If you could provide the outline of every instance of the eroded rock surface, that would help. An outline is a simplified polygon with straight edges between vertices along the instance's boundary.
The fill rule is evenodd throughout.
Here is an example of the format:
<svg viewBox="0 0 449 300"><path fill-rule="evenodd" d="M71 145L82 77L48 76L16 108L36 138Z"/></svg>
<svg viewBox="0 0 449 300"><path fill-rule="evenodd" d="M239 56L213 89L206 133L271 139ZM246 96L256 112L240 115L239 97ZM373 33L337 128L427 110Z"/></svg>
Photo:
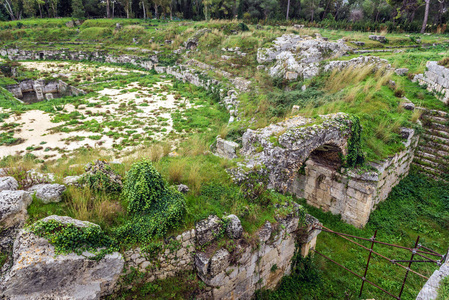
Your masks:
<svg viewBox="0 0 449 300"><path fill-rule="evenodd" d="M335 42L330 42L320 36L315 39L303 38L298 35L286 34L275 39L272 46L268 48L258 48L257 59L259 63L268 63L276 60L275 65L269 69L269 74L273 77L280 77L291 80L301 77L305 79L311 78L319 74L320 70L319 66L319 62L330 57L338 57L343 55L352 49L342 39Z"/></svg>
<svg viewBox="0 0 449 300"><path fill-rule="evenodd" d="M19 186L17 181L14 177L8 176L4 177L0 177L0 191L8 191L17 190L17 189Z"/></svg>
<svg viewBox="0 0 449 300"><path fill-rule="evenodd" d="M56 184L37 184L39 185L35 185L27 190L33 194L44 203L58 202L62 201L61 200L62 193L67 189L64 185Z"/></svg>
<svg viewBox="0 0 449 300"><path fill-rule="evenodd" d="M56 255L54 247L45 238L41 238L26 230L21 230L14 243L13 254L13 266L2 280L1 285L2 293L7 299L16 300L28 299L32 300L55 299L65 299L94 300L111 293L123 268L124 262L121 254L117 252L107 255L99 261L91 260L85 256L72 253L64 255ZM49 216L42 221L54 219L66 223L72 223L80 227L90 226L94 224L73 219L67 217Z"/></svg>
<svg viewBox="0 0 449 300"><path fill-rule="evenodd" d="M0 228L2 228L0 235L0 250L5 250L11 247L18 230L22 227L25 222L27 215L27 207L32 203L32 198L28 192L22 191L0 191Z"/></svg>

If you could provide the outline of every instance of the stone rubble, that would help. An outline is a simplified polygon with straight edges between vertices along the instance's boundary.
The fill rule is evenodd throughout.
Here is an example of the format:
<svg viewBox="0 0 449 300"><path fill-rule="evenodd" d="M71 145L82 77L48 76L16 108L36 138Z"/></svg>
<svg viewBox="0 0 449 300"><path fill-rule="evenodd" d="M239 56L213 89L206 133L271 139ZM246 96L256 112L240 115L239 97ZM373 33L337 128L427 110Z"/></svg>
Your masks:
<svg viewBox="0 0 449 300"><path fill-rule="evenodd" d="M435 61L428 61L426 64L426 70L423 74L419 74L415 75L413 81L425 86L426 86L427 90L434 93L436 97L445 103L449 103L449 68L440 65Z"/></svg>
<svg viewBox="0 0 449 300"><path fill-rule="evenodd" d="M290 80L294 80L300 77L304 79L308 79L318 75L320 71L319 62L328 58L341 56L353 49L345 44L344 40L339 40L336 42L331 42L327 41L320 36L315 39L309 39L291 34L286 34L275 39L272 46L268 48L259 48L257 54L257 60L259 64L265 64L276 60L275 65L269 69L270 76L284 78Z"/></svg>

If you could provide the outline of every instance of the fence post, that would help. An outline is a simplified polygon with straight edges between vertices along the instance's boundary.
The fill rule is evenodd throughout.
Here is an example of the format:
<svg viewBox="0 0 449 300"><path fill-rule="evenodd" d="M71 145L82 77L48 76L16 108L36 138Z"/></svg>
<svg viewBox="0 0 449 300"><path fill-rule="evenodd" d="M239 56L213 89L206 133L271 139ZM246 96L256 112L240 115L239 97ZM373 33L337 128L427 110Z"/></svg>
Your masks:
<svg viewBox="0 0 449 300"><path fill-rule="evenodd" d="M362 278L362 283L360 291L359 298L363 295L362 294L367 273L369 266L370 261L373 250L374 242L375 239L377 234L377 229L371 239L372 241L371 248L370 248L367 262L364 274Z"/></svg>
<svg viewBox="0 0 449 300"><path fill-rule="evenodd" d="M419 241L420 237L421 236L418 236L414 247L412 250L412 253L410 261L408 265L407 271L406 271L405 275L400 292L398 297L399 297L400 300L406 282L409 271L413 261L414 255L416 254Z"/></svg>

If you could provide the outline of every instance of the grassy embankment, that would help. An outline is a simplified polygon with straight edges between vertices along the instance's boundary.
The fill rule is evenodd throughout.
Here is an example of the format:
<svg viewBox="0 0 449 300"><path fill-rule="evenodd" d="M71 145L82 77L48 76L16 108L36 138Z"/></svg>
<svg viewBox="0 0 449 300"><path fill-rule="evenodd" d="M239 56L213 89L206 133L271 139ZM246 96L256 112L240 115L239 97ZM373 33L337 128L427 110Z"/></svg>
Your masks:
<svg viewBox="0 0 449 300"><path fill-rule="evenodd" d="M138 53L125 48L132 47L162 51L161 62L167 64L194 58L229 72L233 75L251 79L258 93L244 93L240 95L242 121L223 130L224 117L217 122L204 122L204 115L192 111L187 122L178 117L180 129L200 128L179 148L180 157L168 157L167 143L150 144L135 156L131 156L117 171L123 175L129 169L131 162L141 157L151 157L156 167L171 184L185 183L192 188L187 197L187 213L183 222L173 232L192 227L194 222L210 214L234 213L242 218L245 230L252 232L267 219L273 221L269 203L282 202L283 196L267 194L264 201L254 203L242 197L238 188L231 184L225 169L232 163L208 154L208 145L217 134L236 138L246 127L257 128L289 117L292 105L299 105L301 114L308 116L342 111L359 115L363 127L362 144L369 160L384 158L403 148L398 130L402 126L413 126L419 115L400 109L403 95L417 105L447 110L435 97L405 77L399 77L386 70L374 74L365 69L326 74L309 81L289 83L273 80L263 71L256 70L256 47L268 46L271 40L284 33L310 34L318 32L332 40L343 38L365 41L370 48L384 48L382 44L368 40L368 34L310 29L296 30L266 26L261 31L250 25L250 31L239 31L238 23L221 21L208 23L162 23L151 21L159 30L140 20L118 20L125 26L119 31L114 30L116 20L98 20L85 22L78 33L75 28L66 28L64 24L67 20L29 20L20 25L14 22L0 23L2 45L36 49L53 49L64 48L90 50L107 50L113 53ZM379 239L410 246L418 233L422 235L424 243L441 251L448 239L447 230L441 220L447 220L447 215L438 211L445 202L441 186L414 174L399 185L387 201L378 208L365 229L360 230L339 221L339 216L331 216L309 206L308 211L317 217L327 226L335 230L370 237L375 229L379 229ZM126 205L119 195L96 193L86 189L69 188L62 203L43 205L35 201L30 208L30 222L51 214L67 215L101 224L108 231L127 221ZM317 259L317 278L289 278L272 297L296 297L298 288L303 299L354 298L354 291L358 290L359 280L323 260ZM396 67L408 67L411 73L423 72L426 60L440 60L447 52L447 48L442 46L429 49L408 49L401 53L375 53L387 59ZM366 255L364 251L354 250L337 238L322 232L318 249L358 270L364 266ZM45 164L38 165L42 170L54 172L60 176L80 174L84 163L105 155L96 151L85 150L75 157L58 161L55 165ZM384 288L397 289L397 276L402 276L389 265L374 259L371 275L377 276ZM211 31L200 38L198 51L182 57L170 53L199 29L207 26ZM397 34L388 36L391 46L416 45L413 39ZM234 55L227 61L221 59L221 55L230 55L220 48L237 46L248 55L244 57ZM422 284L421 280L410 277L406 297L411 298ZM438 35L418 35L424 43L440 42L446 38ZM365 294L383 299L382 295L367 287ZM131 82L131 78L114 78L114 84ZM28 160L22 164L28 168L36 167L35 162ZM208 94L191 93L207 102ZM385 249L387 256L395 257L395 252ZM140 40L138 45L132 45L132 36ZM309 86L305 92L299 91L303 83ZM97 90L109 86L99 82ZM17 161L8 161L4 165L17 165ZM432 268L425 267L421 271L428 274ZM237 35L227 35L232 30L237 30ZM167 39L173 40L173 44L164 44ZM396 82L395 87L389 83L390 78ZM287 86L293 91L288 92L283 89ZM85 101L77 98L66 101ZM214 124L211 131L205 130ZM162 287L165 283L155 283ZM210 72L211 78L217 75Z"/></svg>

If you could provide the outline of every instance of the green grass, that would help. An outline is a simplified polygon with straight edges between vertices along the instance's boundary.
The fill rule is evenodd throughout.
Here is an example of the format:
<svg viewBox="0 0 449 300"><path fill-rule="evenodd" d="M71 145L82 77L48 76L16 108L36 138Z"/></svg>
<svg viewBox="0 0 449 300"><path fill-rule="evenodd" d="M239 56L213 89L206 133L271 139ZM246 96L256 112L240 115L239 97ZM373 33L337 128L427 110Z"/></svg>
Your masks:
<svg viewBox="0 0 449 300"><path fill-rule="evenodd" d="M449 299L449 276L442 279L442 281L440 283L440 288L439 288L437 300L442 300Z"/></svg>
<svg viewBox="0 0 449 300"><path fill-rule="evenodd" d="M318 218L323 225L335 231L368 238L378 229L377 240L412 248L419 234L421 244L442 254L446 253L449 242L449 184L438 182L412 171L392 192L386 200L378 205L377 209L371 214L370 219L365 228L358 229L341 221L340 216L322 212L316 208L308 206L303 203L309 213ZM315 255L311 264L307 265L300 263L301 267L307 266L306 270L302 269L293 272L299 277L287 277L276 292L263 294L261 299L357 299L360 290L361 280L343 269L319 256ZM368 253L367 251L331 233L322 232L318 237L317 250L357 273L363 275ZM371 260L367 278L392 293L398 295L406 270L395 266L374 254ZM402 299L414 299L426 281L414 274L409 274ZM387 246L376 244L374 250L392 259L403 260L410 260L410 252ZM387 295L366 283L362 299L387 299ZM435 264L414 263L412 269L429 277L437 267ZM358 241L365 246L370 248L370 241ZM305 282L295 282L300 276L306 277Z"/></svg>

